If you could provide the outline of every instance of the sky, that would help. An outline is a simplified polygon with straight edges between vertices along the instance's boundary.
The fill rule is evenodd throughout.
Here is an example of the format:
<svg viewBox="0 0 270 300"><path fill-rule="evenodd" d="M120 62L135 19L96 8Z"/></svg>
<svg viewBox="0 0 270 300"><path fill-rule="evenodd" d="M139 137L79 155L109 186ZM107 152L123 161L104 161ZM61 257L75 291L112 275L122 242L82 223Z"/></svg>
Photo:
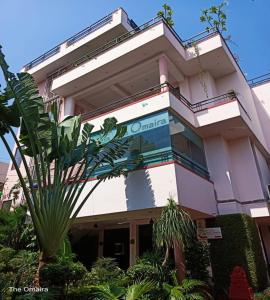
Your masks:
<svg viewBox="0 0 270 300"><path fill-rule="evenodd" d="M205 26L199 20L202 9L221 3L221 0L124 0L0 0L0 9L1 13L0 24L0 41L11 71L18 72L22 66L104 16L119 7L123 7L131 18L139 25L145 23L156 15L164 3L170 5L173 11L174 28L180 36L184 40L204 30ZM270 0L229 0L226 9L228 33L232 41L229 45L232 51L239 59L239 63L246 77L250 79L270 72ZM9 161L8 155L2 143L0 143L0 161ZM9 143L13 146L12 139L8 136ZM0 84L3 81L0 73Z"/></svg>

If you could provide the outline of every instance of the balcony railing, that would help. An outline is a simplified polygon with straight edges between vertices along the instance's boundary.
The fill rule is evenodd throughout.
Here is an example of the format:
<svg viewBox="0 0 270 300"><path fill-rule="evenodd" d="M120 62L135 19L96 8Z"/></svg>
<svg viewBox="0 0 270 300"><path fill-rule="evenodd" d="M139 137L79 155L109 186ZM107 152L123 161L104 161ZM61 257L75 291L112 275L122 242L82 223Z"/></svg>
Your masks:
<svg viewBox="0 0 270 300"><path fill-rule="evenodd" d="M170 83L166 83L157 85L145 90L127 97L121 99L92 111L82 114L82 119L83 121L94 118L121 108L146 98L151 97L165 91L169 91L180 101L194 113L196 113L208 109L212 108L216 106L225 104L230 102L237 101L240 106L243 110L249 119L250 118L247 112L239 100L234 92L230 92L219 96L201 101L197 103L193 104L182 95L177 88L173 87Z"/></svg>
<svg viewBox="0 0 270 300"><path fill-rule="evenodd" d="M157 17L140 26L136 27L132 30L126 33L115 38L109 42L98 48L84 55L80 58L70 64L66 65L67 66L62 67L52 74L50 75L53 79L62 75L68 72L89 61L97 56L114 47L135 36L144 31L157 24L158 23L163 21L163 17Z"/></svg>
<svg viewBox="0 0 270 300"><path fill-rule="evenodd" d="M170 162L176 162L180 164L189 169L195 173L209 180L210 176L208 171L197 163L186 157L180 153L176 152L173 150L169 150L163 151L162 150L156 153L144 153L140 155L141 159L140 163L138 165L135 169L143 169L149 167L147 166L160 165ZM110 170L110 165L103 165L97 169L93 176L94 177L104 174ZM115 162L115 166L128 165L128 161L132 160L127 158L122 160L119 162ZM135 170L133 164L130 171ZM133 159L137 159L134 156Z"/></svg>
<svg viewBox="0 0 270 300"><path fill-rule="evenodd" d="M248 80L248 85L249 83L250 87L254 87L265 83L270 82L270 73L268 73L261 76L257 77L256 77L252 79Z"/></svg>
<svg viewBox="0 0 270 300"><path fill-rule="evenodd" d="M93 32L107 24L112 21L112 13L109 14L88 27L84 29L67 40L66 39L67 46L69 46L80 40L88 35Z"/></svg>
<svg viewBox="0 0 270 300"><path fill-rule="evenodd" d="M217 34L221 34L220 33L216 27L213 27L200 33L196 35L195 35L188 39L183 41L184 46L187 48L194 46L194 44L195 44L204 40L208 39Z"/></svg>
<svg viewBox="0 0 270 300"><path fill-rule="evenodd" d="M130 104L138 101L142 99L156 95L160 93L162 88L167 86L167 84L163 84L161 85L157 85L145 90L139 92L130 96L122 98L114 102L89 112L82 114L82 119L85 120L93 118L97 116L101 116L103 114L114 111L114 110Z"/></svg>
<svg viewBox="0 0 270 300"><path fill-rule="evenodd" d="M31 62L24 66L24 70L27 71L39 64L51 57L60 52L60 46L62 45L58 45L56 46L50 50L46 52L37 58L31 61Z"/></svg>
<svg viewBox="0 0 270 300"><path fill-rule="evenodd" d="M112 18L113 14L118 10L115 10L106 16L81 31L77 33L60 44L51 49L29 63L24 66L25 71L26 71L41 63L49 58L54 55L60 52L60 49L61 45L66 44L67 47L74 44L76 42L80 40L91 33L102 27L112 21Z"/></svg>

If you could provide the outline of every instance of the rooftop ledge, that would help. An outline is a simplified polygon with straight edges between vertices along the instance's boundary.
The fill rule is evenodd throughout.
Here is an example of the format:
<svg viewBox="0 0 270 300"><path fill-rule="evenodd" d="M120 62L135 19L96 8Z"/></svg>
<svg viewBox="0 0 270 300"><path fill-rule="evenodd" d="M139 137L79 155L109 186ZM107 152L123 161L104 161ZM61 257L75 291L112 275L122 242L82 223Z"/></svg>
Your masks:
<svg viewBox="0 0 270 300"><path fill-rule="evenodd" d="M133 20L129 19L127 14L121 7L112 12L91 25L62 42L56 46L30 62L23 67L22 72L28 72L33 75L36 79L40 77L45 77L56 69L66 64L71 61L73 61L91 49L91 47L96 47L102 44L113 36L117 36L126 32L137 26Z"/></svg>
<svg viewBox="0 0 270 300"><path fill-rule="evenodd" d="M141 26L137 26L133 20L129 19L126 12L121 7L81 31L45 53L23 67L23 71L26 71L33 75L38 82L39 80L35 77L41 77L37 74L41 72L43 73L43 77L51 76L47 74L61 73L65 70L69 69L71 65L77 65L77 63L94 54L96 55L98 50L107 49L108 45L112 46L136 34L141 32L157 23L161 21L166 24L170 31L183 48L187 49L193 47L195 43L200 43L218 34L220 34L216 28L211 28L196 35L186 40L182 40L175 30L170 26L162 16L156 17L147 22ZM103 35L111 28L120 24L125 26L126 32L116 35L110 33L110 38L108 43L105 38L102 45L95 49L92 40L91 45L94 51L86 51L90 49L84 48L81 56L74 58L65 59L66 56L72 51L90 41L90 36L93 35L97 38ZM48 70L48 65L52 65L50 70ZM41 71L46 67L46 73ZM112 24L115 20L116 18L117 20L116 24ZM189 57L192 58L193 54L190 53ZM64 61L59 62L57 61L61 59ZM68 59L71 62L67 64ZM114 40L110 40L113 36ZM119 19L119 12L121 16ZM118 13L118 19L116 16Z"/></svg>
<svg viewBox="0 0 270 300"><path fill-rule="evenodd" d="M194 45L199 43L203 46L203 42L215 36L219 35L233 59L235 66L236 64L245 79L246 78L222 35L216 28L211 28L193 36L186 40L182 40L175 30L170 26L162 16L154 18L141 26L137 26L133 20L129 19L127 14L123 8L118 8L112 12L61 43L24 66L22 71L26 71L33 75L38 82L37 74L40 70L43 76L47 77L47 74L50 74L57 77L63 74L85 62L100 53L105 51L114 46L161 21L167 25L170 31L178 41L187 51L187 58L193 58L196 54L194 49ZM112 28L118 24L124 25L127 32L106 43L90 52L84 54L88 49L84 48L83 55L76 58L73 62L68 64L65 62L67 54L84 45L91 40L89 35L94 34L94 38L98 37L110 29L108 25ZM253 87L270 81L270 73L266 74L247 81L251 87ZM48 67L48 65L52 65L50 70L42 73L42 69ZM116 24L111 24L116 18L117 20ZM114 16L120 13L120 18L118 18ZM56 62L61 59L62 59L61 63ZM73 60L70 56L68 60ZM103 27L103 31L99 30ZM203 51L207 49L202 49Z"/></svg>

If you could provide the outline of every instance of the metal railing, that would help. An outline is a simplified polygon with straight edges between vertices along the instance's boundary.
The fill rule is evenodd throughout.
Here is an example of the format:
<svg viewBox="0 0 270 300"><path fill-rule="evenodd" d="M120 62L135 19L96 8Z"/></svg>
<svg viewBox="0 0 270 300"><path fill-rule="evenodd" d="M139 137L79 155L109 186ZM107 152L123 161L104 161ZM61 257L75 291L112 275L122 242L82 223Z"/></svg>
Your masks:
<svg viewBox="0 0 270 300"><path fill-rule="evenodd" d="M225 104L230 102L237 101L240 106L248 117L250 119L249 115L238 98L234 92L232 92L208 99L193 104L183 96L180 92L178 88L172 86L170 83L166 82L166 83L158 85L152 87L132 95L127 97L122 98L114 102L89 112L83 113L82 116L82 120L84 121L92 118L97 117L123 107L130 104L141 100L147 97L151 97L158 94L162 92L169 91L188 108L194 113L196 113L208 109L212 108L216 106Z"/></svg>
<svg viewBox="0 0 270 300"><path fill-rule="evenodd" d="M178 162L189 168L189 169L202 176L208 179L210 178L210 175L208 171L197 163L185 156L178 152L174 151L172 151L173 159Z"/></svg>
<svg viewBox="0 0 270 300"><path fill-rule="evenodd" d="M57 45L57 46L46 52L37 58L33 60L29 63L24 66L24 70L27 71L37 65L41 63L51 57L60 52L60 46L62 45Z"/></svg>
<svg viewBox="0 0 270 300"><path fill-rule="evenodd" d="M112 21L112 14L114 13L110 13L110 14L104 17L88 27L84 29L78 33L74 35L70 38L66 40L67 47L68 46L69 46L80 40L91 33L107 24Z"/></svg>
<svg viewBox="0 0 270 300"><path fill-rule="evenodd" d="M254 87L258 85L264 84L265 83L270 82L270 73L268 73L251 79L249 80L248 81L248 85L249 83L250 87Z"/></svg>
<svg viewBox="0 0 270 300"><path fill-rule="evenodd" d="M199 103L192 104L192 108L193 112L197 112L214 107L218 105L225 104L233 101L237 101L238 100L236 95L234 92L230 92L225 94L198 102Z"/></svg>
<svg viewBox="0 0 270 300"><path fill-rule="evenodd" d="M159 164L171 162L177 162L187 168L191 170L197 174L207 179L211 178L210 177L209 172L204 168L194 161L188 158L182 154L173 150L161 150L154 153L142 153L137 156L142 158L139 163L134 170L134 165L130 171L133 171L139 169L147 168L147 166L159 165ZM107 164L102 165L104 166L99 167L93 175L95 177L103 174L109 171L112 168ZM133 160L137 158L135 155L134 157L130 158L123 159L118 162L116 160L115 165L116 167L123 166L127 165L128 162Z"/></svg>
<svg viewBox="0 0 270 300"><path fill-rule="evenodd" d="M131 38L149 28L157 24L158 23L163 21L163 17L157 17L153 19L142 25L137 27L134 29L126 33L115 38L109 42L98 48L89 52L70 64L60 68L50 75L53 79L71 70L76 68L81 65L92 59L106 51L118 45Z"/></svg>
<svg viewBox="0 0 270 300"><path fill-rule="evenodd" d="M160 93L162 88L167 86L166 82L165 84L157 85L145 90L139 92L130 96L122 98L110 104L103 106L102 107L92 111L82 114L82 120L86 120L94 117L99 116L105 113L111 112L114 110L137 101L143 98L150 97L159 93Z"/></svg>
<svg viewBox="0 0 270 300"><path fill-rule="evenodd" d="M248 113L237 96L234 91L228 92L228 93L207 99L201 101L196 103L192 104L181 94L177 88L173 87L169 84L169 89L176 98L177 98L194 113L195 113L208 109L213 108L216 106L222 105L230 102L237 101L239 105L249 119L251 120L251 119Z"/></svg>
<svg viewBox="0 0 270 300"><path fill-rule="evenodd" d="M216 27L213 27L200 33L195 35L188 39L183 41L184 46L187 48L194 46L194 43L197 43L202 41L208 39L214 35L219 34L221 34L220 33Z"/></svg>
<svg viewBox="0 0 270 300"><path fill-rule="evenodd" d="M60 52L60 46L66 43L67 47L73 44L83 38L89 34L102 27L106 24L112 21L112 15L118 10L115 10L109 14L81 31L72 36L48 51L43 54L24 66L25 71L26 71L46 60L52 56Z"/></svg>

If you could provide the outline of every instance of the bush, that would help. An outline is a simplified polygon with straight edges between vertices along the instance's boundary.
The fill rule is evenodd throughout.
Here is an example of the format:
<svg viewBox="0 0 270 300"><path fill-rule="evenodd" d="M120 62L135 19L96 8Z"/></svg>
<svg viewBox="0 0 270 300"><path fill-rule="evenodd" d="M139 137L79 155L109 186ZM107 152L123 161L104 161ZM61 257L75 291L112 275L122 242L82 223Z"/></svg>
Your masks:
<svg viewBox="0 0 270 300"><path fill-rule="evenodd" d="M88 273L84 281L86 284L91 285L96 285L103 284L107 282L115 282L123 279L124 275L124 271L119 268L117 263L115 259L106 257L107 258L98 258L98 259L93 265L91 272Z"/></svg>
<svg viewBox="0 0 270 300"><path fill-rule="evenodd" d="M29 286L33 281L36 271L38 258L37 253L32 252L23 250L19 251L16 251L12 248L2 247L0 251L0 298L7 299L12 295L11 291L9 289L10 286L17 287Z"/></svg>
<svg viewBox="0 0 270 300"><path fill-rule="evenodd" d="M70 289L70 290L68 294L68 300L87 300L91 299L92 295L92 292L93 288L91 287L76 287L78 288L74 288Z"/></svg>
<svg viewBox="0 0 270 300"><path fill-rule="evenodd" d="M217 217L215 220L210 220L209 225L214 226L221 227L223 238L218 240L212 240L210 248L212 266L213 270L214 280L216 290L224 288L228 289L230 282L230 275L234 267L238 265L243 267L247 274L250 284L254 289L255 291L262 290L265 288L267 281L267 272L265 262L263 257L260 239L257 227L255 221L250 217L244 214L234 214L230 215L225 215Z"/></svg>
<svg viewBox="0 0 270 300"><path fill-rule="evenodd" d="M165 265L167 266L162 267L163 257L160 252L145 252L141 257L137 258L137 259L136 263L127 270L127 275L129 279L133 282L145 280L145 281L166 282L167 282L169 277L170 277L170 272L172 268L171 264Z"/></svg>
<svg viewBox="0 0 270 300"><path fill-rule="evenodd" d="M209 280L209 274L208 269L207 269L210 264L210 259L209 246L207 243L203 242L193 239L193 241L192 239L187 247L186 245L185 252L186 264L186 268L189 273L191 278L200 280L206 282Z"/></svg>
<svg viewBox="0 0 270 300"><path fill-rule="evenodd" d="M63 262L58 262L49 264L42 269L40 274L42 283L46 287L66 287L71 284L76 285L79 281L83 279L87 272L86 268L80 263L70 262L65 261Z"/></svg>

